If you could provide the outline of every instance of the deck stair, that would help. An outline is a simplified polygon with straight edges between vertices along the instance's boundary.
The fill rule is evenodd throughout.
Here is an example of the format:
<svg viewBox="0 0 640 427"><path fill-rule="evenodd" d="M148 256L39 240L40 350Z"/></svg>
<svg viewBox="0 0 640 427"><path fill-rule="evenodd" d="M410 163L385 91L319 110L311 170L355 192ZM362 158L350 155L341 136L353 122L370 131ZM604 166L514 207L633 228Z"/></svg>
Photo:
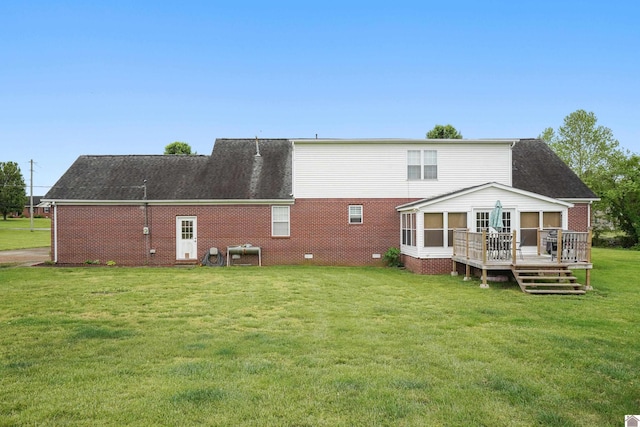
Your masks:
<svg viewBox="0 0 640 427"><path fill-rule="evenodd" d="M539 265L513 266L512 270L515 278L523 292L533 294L586 294L585 287L581 284L577 282L577 278L573 275L572 271L568 269L566 265L560 264L551 267L548 265Z"/></svg>

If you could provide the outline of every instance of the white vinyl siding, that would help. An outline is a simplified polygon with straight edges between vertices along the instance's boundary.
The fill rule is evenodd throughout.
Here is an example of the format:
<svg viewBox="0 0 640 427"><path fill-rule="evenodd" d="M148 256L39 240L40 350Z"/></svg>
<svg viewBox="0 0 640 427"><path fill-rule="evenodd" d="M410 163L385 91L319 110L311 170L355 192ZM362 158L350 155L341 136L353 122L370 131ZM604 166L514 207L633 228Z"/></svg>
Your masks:
<svg viewBox="0 0 640 427"><path fill-rule="evenodd" d="M272 237L290 237L290 211L289 206L272 206Z"/></svg>
<svg viewBox="0 0 640 427"><path fill-rule="evenodd" d="M392 141L387 143L331 143L295 142L293 161L293 193L296 198L426 198L448 193L454 190L494 182L511 186L511 155L509 143L486 143L479 142L439 144L433 143L405 143ZM409 174L425 174L424 164L414 164L409 158L408 151L417 151L423 156L425 151L436 151L435 165L427 165L432 171L427 174L437 174L437 179L408 179Z"/></svg>

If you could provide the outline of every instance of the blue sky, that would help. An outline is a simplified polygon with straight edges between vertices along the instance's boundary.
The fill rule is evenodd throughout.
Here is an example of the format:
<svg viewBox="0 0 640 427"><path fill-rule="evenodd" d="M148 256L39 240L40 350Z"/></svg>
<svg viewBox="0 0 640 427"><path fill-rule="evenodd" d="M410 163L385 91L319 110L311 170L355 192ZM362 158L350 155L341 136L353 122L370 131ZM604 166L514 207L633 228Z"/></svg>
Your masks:
<svg viewBox="0 0 640 427"><path fill-rule="evenodd" d="M16 161L29 181L29 159L35 160L34 193L43 195L81 154L159 154L173 141L186 141L200 154L210 154L215 137L314 137L339 138L368 137L422 138L436 124L452 124L467 138L536 138L546 127L558 128L568 114L580 108L595 113L599 124L611 129L623 148L640 153L640 4L636 1L391 1L179 1L24 1L0 3L0 161Z"/></svg>

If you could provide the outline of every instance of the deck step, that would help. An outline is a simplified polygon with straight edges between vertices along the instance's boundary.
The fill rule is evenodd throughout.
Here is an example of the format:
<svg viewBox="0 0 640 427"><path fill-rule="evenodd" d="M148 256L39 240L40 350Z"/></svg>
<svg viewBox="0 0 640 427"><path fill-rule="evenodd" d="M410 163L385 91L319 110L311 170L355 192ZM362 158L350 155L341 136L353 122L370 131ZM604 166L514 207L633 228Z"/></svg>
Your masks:
<svg viewBox="0 0 640 427"><path fill-rule="evenodd" d="M572 282L574 283L568 283L548 282L530 282L525 284L525 287L529 288L530 287L564 287L581 287L582 285L578 283Z"/></svg>
<svg viewBox="0 0 640 427"><path fill-rule="evenodd" d="M525 280L539 280L543 279L552 280L558 280L562 279L564 281L568 280L573 281L577 280L577 277L573 276L551 276L538 275L534 276L520 276L520 279Z"/></svg>
<svg viewBox="0 0 640 427"><path fill-rule="evenodd" d="M573 276L571 271L566 266L562 265L548 269L542 267L538 268L527 266L527 268L519 269L516 266L512 267L512 272L522 291L531 294L584 294L586 293L582 284L577 283L577 277Z"/></svg>
<svg viewBox="0 0 640 427"><path fill-rule="evenodd" d="M542 273L547 274L562 274L571 273L571 270L565 269L517 269L516 271L520 274L538 274Z"/></svg>
<svg viewBox="0 0 640 427"><path fill-rule="evenodd" d="M567 290L545 289L528 289L524 290L525 293L536 294L586 294L586 290L571 290L565 289Z"/></svg>

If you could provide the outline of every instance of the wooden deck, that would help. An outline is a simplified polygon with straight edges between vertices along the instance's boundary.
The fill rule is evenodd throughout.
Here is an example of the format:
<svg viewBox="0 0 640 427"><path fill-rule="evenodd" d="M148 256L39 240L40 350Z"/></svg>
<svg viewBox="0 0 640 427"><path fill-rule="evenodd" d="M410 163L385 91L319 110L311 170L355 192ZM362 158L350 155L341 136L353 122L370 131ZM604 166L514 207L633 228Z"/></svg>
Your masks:
<svg viewBox="0 0 640 427"><path fill-rule="evenodd" d="M506 233L471 232L467 230L454 230L454 249L452 271L457 274L457 263L465 265L465 280L470 280L472 267L482 271L482 287L488 287L487 278L490 271L511 271L524 292L533 293L582 293L591 288L590 279L590 271L593 266L591 262L591 232L584 233L558 230L556 235L554 231L538 230L536 245L527 247L519 247L516 232ZM586 269L585 285L577 283L570 271L577 269Z"/></svg>

